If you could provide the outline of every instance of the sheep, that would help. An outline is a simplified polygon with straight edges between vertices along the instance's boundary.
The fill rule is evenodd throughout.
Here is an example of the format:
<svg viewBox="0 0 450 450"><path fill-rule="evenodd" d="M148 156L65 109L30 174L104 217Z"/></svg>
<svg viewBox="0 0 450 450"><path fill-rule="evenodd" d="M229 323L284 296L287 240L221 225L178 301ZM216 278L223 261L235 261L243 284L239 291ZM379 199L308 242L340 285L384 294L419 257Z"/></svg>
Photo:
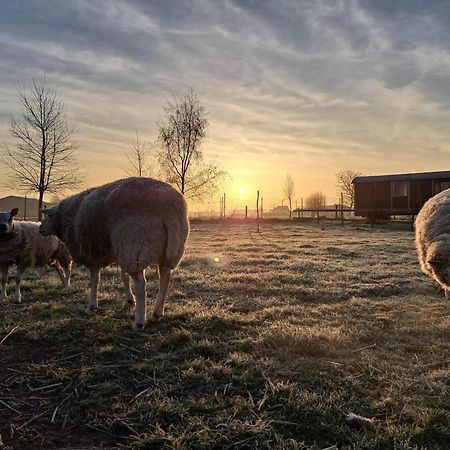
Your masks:
<svg viewBox="0 0 450 450"><path fill-rule="evenodd" d="M415 237L419 260L422 271L427 274L441 285L445 292L445 298L450 299L450 189L441 192L428 200L424 205L418 215L415 222Z"/></svg>
<svg viewBox="0 0 450 450"><path fill-rule="evenodd" d="M20 304L22 299L20 285L23 274L28 267L35 266L41 266L48 265L56 270L65 288L70 285L70 280L72 263L72 259L65 245L56 236L43 237L39 232L39 224L28 222L14 222L14 218L18 212L18 208L14 208L9 212L0 212L0 269L2 277L0 300L5 300L7 296L6 289L9 267L15 263L17 267L15 280L16 284L14 302Z"/></svg>
<svg viewBox="0 0 450 450"><path fill-rule="evenodd" d="M183 255L189 229L186 203L183 195L166 183L153 179L140 177L119 180L94 188L88 189L64 200L57 206L44 210L45 217L40 229L43 235L55 235L67 245L75 261L87 267L90 273L90 294L86 312L90 316L98 309L97 293L101 270L115 262L120 268L125 291L125 312L135 306L134 331L143 330L146 324L145 269L151 265L157 265L159 270L159 290L150 321L158 321L164 313L164 304L172 270L176 268ZM130 275L134 285L134 295L130 285Z"/></svg>

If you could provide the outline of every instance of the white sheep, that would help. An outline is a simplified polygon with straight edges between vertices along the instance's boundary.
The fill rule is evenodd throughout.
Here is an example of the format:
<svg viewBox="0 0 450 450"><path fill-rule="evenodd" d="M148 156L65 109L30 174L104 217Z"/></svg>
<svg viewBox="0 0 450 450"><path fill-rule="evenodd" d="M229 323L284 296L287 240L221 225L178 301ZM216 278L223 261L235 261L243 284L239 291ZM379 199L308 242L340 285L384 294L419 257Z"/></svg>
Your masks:
<svg viewBox="0 0 450 450"><path fill-rule="evenodd" d="M40 266L49 265L55 269L65 287L69 287L72 263L72 259L65 245L55 236L44 237L39 232L39 224L28 222L14 222L14 217L18 212L18 208L13 208L10 213L6 212L0 212L0 269L2 276L2 282L0 300L6 300L6 289L9 267L14 264L17 268L15 280L16 284L14 302L21 303L21 294L20 285L23 274L27 268L34 266Z"/></svg>
<svg viewBox="0 0 450 450"><path fill-rule="evenodd" d="M423 206L416 219L415 225L416 233L416 244L420 263L423 271L438 282L444 288L446 298L450 299L450 188L436 195L428 200Z"/></svg>
<svg viewBox="0 0 450 450"><path fill-rule="evenodd" d="M130 308L136 303L135 317L133 325L134 330L143 329L146 323L145 270L150 265L158 265L160 278L160 287L151 318L153 322L163 315L165 298L170 279L171 270L177 266L182 257L189 230L186 203L182 195L166 183L147 178L128 178L87 190L64 200L57 206L43 211L46 216L40 228L42 234L47 235L55 234L67 245L75 261L86 266L90 270L91 288L90 296L86 312L91 315L98 309L97 292L101 269L116 262L121 268L126 297L125 308ZM134 296L130 286L130 275L134 284Z"/></svg>

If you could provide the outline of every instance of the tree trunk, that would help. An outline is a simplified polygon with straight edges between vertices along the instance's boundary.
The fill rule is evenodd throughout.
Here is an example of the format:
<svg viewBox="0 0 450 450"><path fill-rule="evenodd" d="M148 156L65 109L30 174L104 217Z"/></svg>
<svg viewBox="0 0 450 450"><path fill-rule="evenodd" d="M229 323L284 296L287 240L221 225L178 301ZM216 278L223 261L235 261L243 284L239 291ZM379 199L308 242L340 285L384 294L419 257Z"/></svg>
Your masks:
<svg viewBox="0 0 450 450"><path fill-rule="evenodd" d="M292 219L292 209L291 198L289 198L289 218Z"/></svg>
<svg viewBox="0 0 450 450"><path fill-rule="evenodd" d="M41 222L42 220L42 215L43 201L44 191L41 191L40 189L39 193L38 210L38 221Z"/></svg>

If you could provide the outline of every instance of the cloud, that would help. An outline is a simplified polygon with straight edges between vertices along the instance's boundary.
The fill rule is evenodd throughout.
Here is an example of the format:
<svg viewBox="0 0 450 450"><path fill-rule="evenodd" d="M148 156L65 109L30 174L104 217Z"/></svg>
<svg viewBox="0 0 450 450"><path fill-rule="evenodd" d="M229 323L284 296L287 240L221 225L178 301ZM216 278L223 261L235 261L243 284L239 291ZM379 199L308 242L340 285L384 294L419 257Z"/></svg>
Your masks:
<svg viewBox="0 0 450 450"><path fill-rule="evenodd" d="M0 141L8 141L7 122L15 108L14 97L16 82L29 82L32 76L45 76L49 84L60 92L79 136L81 162L93 168L89 182L96 184L121 175L113 163L103 175L95 165L106 155L119 164L122 153L129 144L128 137L137 126L149 140L156 137L156 122L172 95L193 87L209 110L210 127L207 151L220 157L229 168L236 167L236 159L257 159L260 168L273 166L273 154L282 173L284 165L296 163L299 173L323 187L325 177L341 168L352 168L365 172L415 171L444 168L444 160L448 157L450 90L447 83L450 64L449 34L450 8L448 2L353 0L322 1L268 0L258 1L226 0L158 1L78 0L70 2L25 0L5 3L0 18L0 59L2 63L0 74ZM274 171L260 174L269 180Z"/></svg>

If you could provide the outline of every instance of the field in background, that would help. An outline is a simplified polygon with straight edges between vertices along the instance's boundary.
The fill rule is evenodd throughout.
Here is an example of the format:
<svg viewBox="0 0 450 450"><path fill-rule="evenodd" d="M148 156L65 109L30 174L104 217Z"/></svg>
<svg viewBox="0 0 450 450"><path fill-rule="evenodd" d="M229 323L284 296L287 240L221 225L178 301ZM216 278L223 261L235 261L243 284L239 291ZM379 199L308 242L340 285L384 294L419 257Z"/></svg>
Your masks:
<svg viewBox="0 0 450 450"><path fill-rule="evenodd" d="M71 289L62 291L55 275L49 271L30 271L24 284L22 305L0 305L0 341L13 330L0 346L0 433L4 444L16 448L105 448L230 449L234 448L299 449L442 449L450 447L450 305L435 284L419 271L412 233L404 229L327 224L325 229L312 225L264 224L261 234L254 233L254 224L193 224L185 259L174 276L164 319L141 334L131 332L132 318L121 316L122 292L118 273L112 268L105 271L100 291L100 310L97 316L87 319L83 313L89 285L86 270L76 269ZM375 420L373 427L363 428L345 422L345 414L352 412ZM152 300L158 291L153 271L149 273L148 295Z"/></svg>

